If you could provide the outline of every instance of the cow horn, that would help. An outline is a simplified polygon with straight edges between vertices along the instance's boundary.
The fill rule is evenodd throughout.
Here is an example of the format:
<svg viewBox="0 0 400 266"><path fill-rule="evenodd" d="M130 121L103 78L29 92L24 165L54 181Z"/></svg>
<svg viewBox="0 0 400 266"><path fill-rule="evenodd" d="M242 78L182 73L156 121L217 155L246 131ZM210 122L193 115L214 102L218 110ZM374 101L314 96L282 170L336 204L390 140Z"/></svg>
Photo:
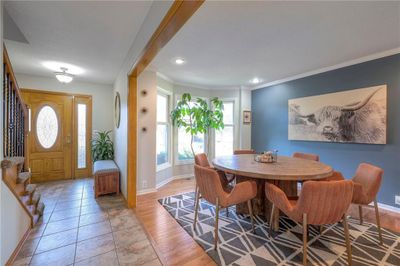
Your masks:
<svg viewBox="0 0 400 266"><path fill-rule="evenodd" d="M301 113L295 108L291 105L288 107L293 111L300 117L306 118L307 117L313 114L314 113L307 114L305 115Z"/></svg>
<svg viewBox="0 0 400 266"><path fill-rule="evenodd" d="M365 98L364 100L357 103L350 104L342 107L341 110L344 111L356 111L363 107L363 106L369 102L369 100L381 89L377 89Z"/></svg>

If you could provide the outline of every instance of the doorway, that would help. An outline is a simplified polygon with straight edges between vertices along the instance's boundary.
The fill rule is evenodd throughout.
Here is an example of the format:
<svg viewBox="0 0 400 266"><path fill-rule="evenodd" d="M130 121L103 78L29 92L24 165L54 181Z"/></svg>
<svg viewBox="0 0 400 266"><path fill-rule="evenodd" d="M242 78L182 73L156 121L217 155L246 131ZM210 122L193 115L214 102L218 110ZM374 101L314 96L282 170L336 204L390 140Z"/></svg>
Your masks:
<svg viewBox="0 0 400 266"><path fill-rule="evenodd" d="M27 145L26 163L32 174L32 183L86 177L92 176L92 166L90 152L90 147L92 126L92 98L88 95L81 95L24 89L22 89L22 96L28 108L29 114Z"/></svg>

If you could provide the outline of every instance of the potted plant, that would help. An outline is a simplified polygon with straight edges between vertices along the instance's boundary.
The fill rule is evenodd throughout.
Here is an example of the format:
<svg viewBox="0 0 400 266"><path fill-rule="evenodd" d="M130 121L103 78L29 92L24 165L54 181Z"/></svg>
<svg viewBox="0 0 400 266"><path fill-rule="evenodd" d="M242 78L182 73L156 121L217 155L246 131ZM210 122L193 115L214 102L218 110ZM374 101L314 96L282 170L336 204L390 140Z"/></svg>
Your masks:
<svg viewBox="0 0 400 266"><path fill-rule="evenodd" d="M216 97L211 99L212 110L204 99L198 98L192 102L192 96L188 93L184 93L174 109L171 113L171 116L173 124L184 129L188 133L190 133L191 137L191 151L194 159L195 153L193 146L193 141L195 136L200 133L202 134L207 133L210 128L215 128L213 129L219 130L224 128L223 117L223 102Z"/></svg>
<svg viewBox="0 0 400 266"><path fill-rule="evenodd" d="M91 143L91 148L92 158L93 162L100 160L113 160L114 158L114 154L113 143L111 139L110 134L111 131L97 131Z"/></svg>

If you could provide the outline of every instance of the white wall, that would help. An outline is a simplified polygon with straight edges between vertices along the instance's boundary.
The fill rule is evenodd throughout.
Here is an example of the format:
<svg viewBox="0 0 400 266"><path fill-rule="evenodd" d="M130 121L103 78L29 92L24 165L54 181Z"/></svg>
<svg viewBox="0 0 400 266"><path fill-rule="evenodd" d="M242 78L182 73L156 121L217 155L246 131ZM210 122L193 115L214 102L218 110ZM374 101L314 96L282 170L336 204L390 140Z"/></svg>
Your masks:
<svg viewBox="0 0 400 266"><path fill-rule="evenodd" d="M151 71L145 71L138 77L138 130L139 128L138 137L138 174L137 181L138 189L140 190L148 188L154 188L156 185L156 168L155 170L156 162L156 118L157 84L156 73ZM140 92L146 89L147 93L144 97ZM141 112L142 108L148 109L146 113ZM146 128L145 132L141 129Z"/></svg>
<svg viewBox="0 0 400 266"><path fill-rule="evenodd" d="M25 233L29 228L30 224L30 220L28 216L12 193L4 183L2 180L1 171L0 169L0 177L1 181L0 190L0 216L1 214L0 223L0 264L4 265L10 257ZM2 21L3 17L3 2L2 0L0 10L0 17L1 25L0 29L1 41L1 55L3 50L3 25ZM0 138L2 141L3 135L3 131L2 127L3 123L3 112L1 107L0 110ZM3 160L3 142L0 140L0 161ZM3 74L3 57L1 56L0 71ZM1 73L0 78L0 84L3 84L3 76ZM2 93L0 93L0 104L2 101Z"/></svg>
<svg viewBox="0 0 400 266"><path fill-rule="evenodd" d="M34 89L59 92L82 94L91 95L92 97L92 130L112 130L114 126L114 111L113 90L111 85L98 84L74 81L68 84L62 84L55 78L36 76L16 73L16 77L20 88Z"/></svg>
<svg viewBox="0 0 400 266"><path fill-rule="evenodd" d="M128 76L132 69L140 54L165 15L169 9L173 2L174 1L155 1L152 5L128 53L125 61L114 84L114 91L120 93L121 99L121 121L119 129L114 128L115 160L121 171L121 189L123 196L127 197L127 150L127 140L128 136L127 127L127 105L128 83Z"/></svg>
<svg viewBox="0 0 400 266"><path fill-rule="evenodd" d="M30 219L28 215L24 210L15 197L2 180L1 185L1 246L1 265L4 265L7 260L8 260L30 226Z"/></svg>

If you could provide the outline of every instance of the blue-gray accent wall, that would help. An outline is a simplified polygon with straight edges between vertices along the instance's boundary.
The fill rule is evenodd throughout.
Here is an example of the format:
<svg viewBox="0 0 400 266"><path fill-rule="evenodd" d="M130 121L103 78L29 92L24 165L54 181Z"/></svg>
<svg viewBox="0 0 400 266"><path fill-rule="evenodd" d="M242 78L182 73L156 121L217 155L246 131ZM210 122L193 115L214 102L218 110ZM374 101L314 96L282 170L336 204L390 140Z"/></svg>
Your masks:
<svg viewBox="0 0 400 266"><path fill-rule="evenodd" d="M278 149L280 155L291 155L294 151L299 151L319 154L322 162L329 164L335 169L342 172L348 178L352 177L359 163L368 162L383 168L385 172L381 189L378 196L378 202L396 207L400 207L394 203L396 195L400 195L400 54L390 56L315 75L252 91L252 113L253 117L252 128L252 148L259 152L265 150ZM379 145L299 141L288 141L288 99L310 96L373 86L387 84L388 102L387 145Z"/></svg>

